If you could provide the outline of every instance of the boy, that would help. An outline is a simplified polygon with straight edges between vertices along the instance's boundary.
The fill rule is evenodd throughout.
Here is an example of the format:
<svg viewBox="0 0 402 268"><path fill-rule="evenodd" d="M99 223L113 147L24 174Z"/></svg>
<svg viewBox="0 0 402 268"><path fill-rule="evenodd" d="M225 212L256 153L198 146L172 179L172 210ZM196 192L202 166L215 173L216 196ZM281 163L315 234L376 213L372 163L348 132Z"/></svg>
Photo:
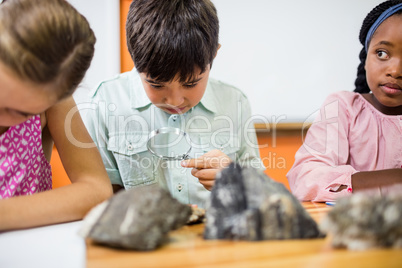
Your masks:
<svg viewBox="0 0 402 268"><path fill-rule="evenodd" d="M126 24L127 42L135 67L131 72L124 73L113 79L105 81L93 92L92 98L96 106L85 117L87 127L100 150L110 178L115 190L145 185L158 184L168 189L173 196L183 203L192 204L204 207L214 182L216 173L233 161L248 165L254 164L261 167L255 132L250 117L250 108L247 98L236 88L209 78L210 68L220 46L218 42L219 24L215 7L210 0L135 0L131 3ZM147 149L147 142L151 132L162 127L174 127L186 132L192 143L190 155L191 159L184 161L165 161L153 156Z"/></svg>

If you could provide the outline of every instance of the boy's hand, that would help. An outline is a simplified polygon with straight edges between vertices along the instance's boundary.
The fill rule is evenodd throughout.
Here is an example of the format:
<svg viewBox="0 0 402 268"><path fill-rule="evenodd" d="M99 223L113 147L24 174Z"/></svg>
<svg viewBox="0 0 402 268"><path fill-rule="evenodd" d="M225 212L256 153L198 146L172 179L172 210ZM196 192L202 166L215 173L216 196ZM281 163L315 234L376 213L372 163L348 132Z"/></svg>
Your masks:
<svg viewBox="0 0 402 268"><path fill-rule="evenodd" d="M211 190L214 184L216 174L222 169L228 166L232 161L226 154L219 150L216 149L206 153L200 157L195 159L191 159L182 161L181 163L182 167L193 168L191 172L193 176L197 177L202 185L208 190Z"/></svg>

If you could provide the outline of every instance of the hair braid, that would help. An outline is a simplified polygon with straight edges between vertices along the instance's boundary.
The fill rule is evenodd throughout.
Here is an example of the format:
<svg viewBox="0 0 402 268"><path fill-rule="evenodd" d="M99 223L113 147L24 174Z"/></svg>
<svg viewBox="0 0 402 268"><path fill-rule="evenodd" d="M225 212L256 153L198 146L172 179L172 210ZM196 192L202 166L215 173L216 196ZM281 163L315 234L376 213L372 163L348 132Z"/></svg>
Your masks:
<svg viewBox="0 0 402 268"><path fill-rule="evenodd" d="M367 55L365 48L363 47L359 54L360 64L358 65L357 72L357 77L355 81L355 87L356 87L354 91L360 93L369 93L370 91L369 87L367 83L366 78L365 63Z"/></svg>
<svg viewBox="0 0 402 268"><path fill-rule="evenodd" d="M371 91L367 84L365 67L366 59L367 55L365 47L365 40L367 35L370 28L382 13L389 8L395 5L402 3L402 0L390 0L384 2L380 4L370 11L364 20L362 26L360 30L359 37L360 42L363 46L363 47L359 55L360 63L357 69L357 77L355 81L355 88L354 92L361 93L368 93Z"/></svg>

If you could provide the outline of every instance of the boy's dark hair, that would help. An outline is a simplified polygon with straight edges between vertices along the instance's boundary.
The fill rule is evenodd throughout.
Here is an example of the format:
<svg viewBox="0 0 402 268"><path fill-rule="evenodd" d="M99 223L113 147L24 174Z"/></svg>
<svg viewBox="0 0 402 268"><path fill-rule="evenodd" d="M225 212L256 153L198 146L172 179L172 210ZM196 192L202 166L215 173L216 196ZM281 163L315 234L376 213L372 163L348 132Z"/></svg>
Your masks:
<svg viewBox="0 0 402 268"><path fill-rule="evenodd" d="M368 93L371 91L367 83L366 76L365 65L367 54L365 46L365 40L369 30L374 23L383 12L389 8L398 4L402 3L402 0L389 0L391 1L386 1L380 4L373 9L366 17L363 22L362 26L360 30L359 39L363 47L359 55L360 61L361 61L358 67L357 73L357 77L355 81L355 88L354 92L361 93ZM394 14L401 14L402 11L399 11Z"/></svg>
<svg viewBox="0 0 402 268"><path fill-rule="evenodd" d="M179 81L183 83L192 79L197 67L203 73L206 69L208 65L212 63L217 51L219 44L219 22L216 9L210 0L133 0L130 6L127 18L126 25L127 46L137 71L141 73L145 73L159 82L170 82L179 74Z"/></svg>

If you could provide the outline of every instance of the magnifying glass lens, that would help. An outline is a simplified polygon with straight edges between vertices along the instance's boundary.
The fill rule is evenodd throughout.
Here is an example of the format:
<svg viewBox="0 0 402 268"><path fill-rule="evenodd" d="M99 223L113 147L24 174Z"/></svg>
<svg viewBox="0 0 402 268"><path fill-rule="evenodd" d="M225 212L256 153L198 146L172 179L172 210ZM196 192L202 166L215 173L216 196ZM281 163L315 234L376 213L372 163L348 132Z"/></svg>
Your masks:
<svg viewBox="0 0 402 268"><path fill-rule="evenodd" d="M147 145L149 151L156 156L162 158L166 160L182 160L187 158L189 153L191 149L191 144L187 134L179 129L175 128L171 128L163 128L153 131L150 135Z"/></svg>

